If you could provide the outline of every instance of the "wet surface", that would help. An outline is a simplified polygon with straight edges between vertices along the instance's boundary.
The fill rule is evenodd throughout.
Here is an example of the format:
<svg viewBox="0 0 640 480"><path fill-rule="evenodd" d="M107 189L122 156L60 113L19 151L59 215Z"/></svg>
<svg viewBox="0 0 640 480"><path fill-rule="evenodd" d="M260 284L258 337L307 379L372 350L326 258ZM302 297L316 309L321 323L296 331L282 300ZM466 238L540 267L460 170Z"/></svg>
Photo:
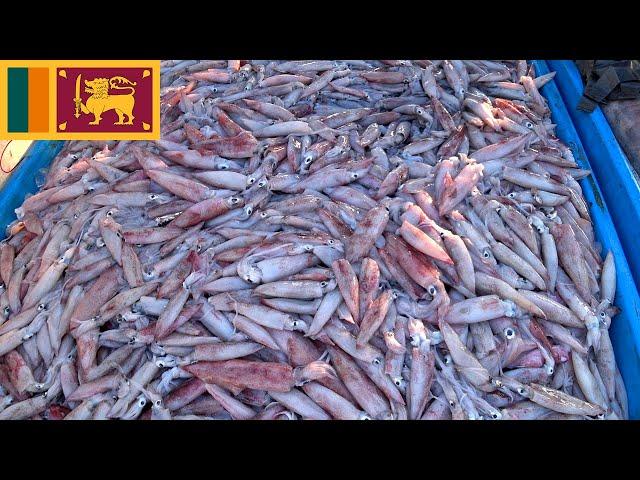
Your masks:
<svg viewBox="0 0 640 480"><path fill-rule="evenodd" d="M638 127L638 119L640 119L640 99L636 100L627 100L611 102L602 106L602 110L609 123L612 130L629 161L635 170L636 174L640 175L640 130Z"/></svg>

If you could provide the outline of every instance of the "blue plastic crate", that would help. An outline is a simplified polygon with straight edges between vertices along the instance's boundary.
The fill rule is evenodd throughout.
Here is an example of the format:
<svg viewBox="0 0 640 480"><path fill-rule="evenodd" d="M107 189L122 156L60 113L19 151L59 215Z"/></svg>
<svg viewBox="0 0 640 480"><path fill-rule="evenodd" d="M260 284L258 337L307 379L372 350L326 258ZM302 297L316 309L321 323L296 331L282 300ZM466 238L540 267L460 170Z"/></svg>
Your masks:
<svg viewBox="0 0 640 480"><path fill-rule="evenodd" d="M572 149L575 158L581 168L592 170L593 174L580 181L584 196L589 206L593 222L596 239L602 246L604 252L613 251L617 274L617 290L615 302L622 312L613 319L610 331L618 365L626 385L629 402L630 418L640 419L640 297L619 237L616 229L622 224L613 221L607 198L616 198L616 191L610 192L608 196L604 195L600 187L602 183L598 170L593 168L592 157L585 152L582 139L577 132L554 80L542 87L541 92L549 102L552 120L557 125L556 132L559 138ZM550 71L545 61L534 61L537 75L543 75ZM612 145L618 143L609 129L609 137L604 140L614 150ZM621 166L623 160L618 157L616 162L612 163L611 170ZM635 207L640 207L640 198L636 191ZM616 172L616 176L623 176L623 172Z"/></svg>
<svg viewBox="0 0 640 480"><path fill-rule="evenodd" d="M35 193L38 188L36 184L36 176L40 170L47 167L53 159L63 147L64 141L37 141L31 145L20 162L14 169L6 180L0 192L0 239L4 239L6 235L6 226L16 219L15 209L21 206L27 194Z"/></svg>
<svg viewBox="0 0 640 480"><path fill-rule="evenodd" d="M617 141L605 116L599 106L591 113L580 112L576 107L582 95L584 87L578 70L574 62L551 60L546 62L551 70L556 70L555 82L590 161L591 167L602 189L623 248L626 254L636 285L640 285L640 256L636 251L640 230L640 180Z"/></svg>
<svg viewBox="0 0 640 480"><path fill-rule="evenodd" d="M616 304L623 311L612 320L611 335L619 367L625 382L629 399L630 417L640 420L640 299L630 265L640 270L640 260L628 246L633 239L638 237L640 225L640 197L637 180L629 170L629 166L618 144L601 112L596 128L588 129L585 121L571 120L576 116L573 111L571 116L564 103L567 97L567 81L570 61L551 61L554 70L558 71L557 77L542 88L542 94L548 99L558 136L571 147L580 166L593 171L593 175L580 181L585 198L589 205L594 224L596 238L606 252L610 250L614 253L617 272L617 287ZM4 238L4 227L16 219L14 210L21 205L26 195L37 190L35 179L38 171L47 166L63 146L63 142L36 141L22 161L7 180L0 194L0 238ZM549 73L547 62L538 60L533 62L538 75ZM598 143L602 148L598 149L593 145ZM594 142L595 131L599 139ZM622 243L627 249L627 259ZM608 160L603 166L605 155ZM574 127L574 121L580 128Z"/></svg>

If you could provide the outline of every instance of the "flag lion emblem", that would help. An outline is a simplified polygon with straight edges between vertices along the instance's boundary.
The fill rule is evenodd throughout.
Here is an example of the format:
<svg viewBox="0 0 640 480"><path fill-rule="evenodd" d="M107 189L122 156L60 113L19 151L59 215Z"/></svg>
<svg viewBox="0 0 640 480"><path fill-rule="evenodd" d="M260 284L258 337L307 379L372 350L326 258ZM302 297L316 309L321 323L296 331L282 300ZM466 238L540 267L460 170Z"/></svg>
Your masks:
<svg viewBox="0 0 640 480"><path fill-rule="evenodd" d="M91 94L91 95L84 104L80 96L81 74L76 77L76 95L74 99L75 105L75 117L79 118L81 112L85 114L93 114L94 118L88 125L99 125L102 119L102 114L107 111L114 110L118 116L118 121L113 124L117 125L132 125L134 120L133 111L135 103L135 90L136 82L132 82L123 76L116 76L109 78L95 78L92 80L84 80L86 87L84 91ZM110 94L109 89L116 90L130 89L130 92L126 94Z"/></svg>

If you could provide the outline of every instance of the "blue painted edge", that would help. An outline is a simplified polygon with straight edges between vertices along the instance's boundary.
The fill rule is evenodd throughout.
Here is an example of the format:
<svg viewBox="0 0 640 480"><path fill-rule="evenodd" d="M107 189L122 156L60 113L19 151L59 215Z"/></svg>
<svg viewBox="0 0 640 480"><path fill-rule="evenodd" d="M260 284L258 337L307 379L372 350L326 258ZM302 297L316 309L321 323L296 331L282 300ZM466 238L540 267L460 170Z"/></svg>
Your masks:
<svg viewBox="0 0 640 480"><path fill-rule="evenodd" d="M31 145L20 162L10 174L0 191L0 240L6 237L6 226L13 222L16 218L15 209L22 205L27 194L36 192L38 188L36 184L36 172L47 167L64 146L65 141L35 141Z"/></svg>
<svg viewBox="0 0 640 480"><path fill-rule="evenodd" d="M605 200L599 185L600 177L595 173L580 181L584 196L589 205L594 227L596 239L603 247L603 254L612 250L615 260L617 279L617 290L615 303L622 310L612 321L610 333L618 365L625 383L629 400L630 419L640 419L640 299L636 285L633 280L628 263ZM577 132L554 80L542 87L541 92L548 100L553 122L557 125L556 132L559 138L571 147L575 157L581 168L591 169L590 157L585 153L581 139ZM545 61L533 61L538 76L550 72Z"/></svg>
<svg viewBox="0 0 640 480"><path fill-rule="evenodd" d="M603 189L604 196L609 206L611 215L627 257L636 285L640 285L640 256L636 252L640 230L640 180L632 167L614 135L608 121L599 106L590 114L577 110L576 106L580 100L584 88L578 69L572 61L551 60L547 63L551 69L557 71L555 80L566 107L590 160L593 171Z"/></svg>

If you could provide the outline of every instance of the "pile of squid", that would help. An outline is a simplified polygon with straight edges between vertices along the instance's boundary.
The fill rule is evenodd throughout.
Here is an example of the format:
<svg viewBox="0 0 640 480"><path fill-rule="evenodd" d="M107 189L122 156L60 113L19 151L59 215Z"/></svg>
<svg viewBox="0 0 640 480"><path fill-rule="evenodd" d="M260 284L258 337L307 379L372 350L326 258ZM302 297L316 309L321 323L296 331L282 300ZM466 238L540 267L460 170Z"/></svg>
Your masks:
<svg viewBox="0 0 640 480"><path fill-rule="evenodd" d="M627 397L609 336L616 286L615 259L595 242L591 217L578 180L591 174L577 165L570 149L555 136L549 108L540 90L554 75L537 76L527 61L434 60L206 61L162 61L160 141L68 142L50 166L37 193L26 198L0 247L0 419L411 419L628 419Z"/></svg>

